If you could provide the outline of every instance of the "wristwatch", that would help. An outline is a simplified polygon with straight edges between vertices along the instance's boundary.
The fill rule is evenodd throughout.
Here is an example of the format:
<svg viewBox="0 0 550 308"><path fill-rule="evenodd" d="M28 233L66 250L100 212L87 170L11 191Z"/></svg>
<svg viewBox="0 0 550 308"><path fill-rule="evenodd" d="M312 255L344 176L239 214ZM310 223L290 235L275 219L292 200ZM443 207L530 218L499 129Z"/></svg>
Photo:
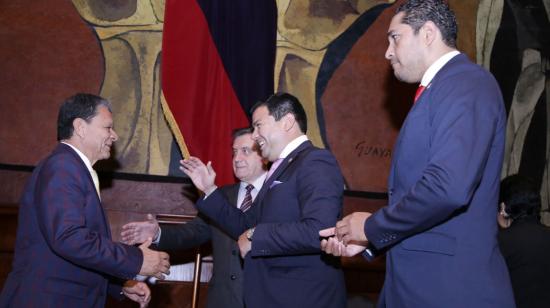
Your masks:
<svg viewBox="0 0 550 308"><path fill-rule="evenodd" d="M246 236L249 241L252 241L252 239L254 232L255 228L251 228L246 231Z"/></svg>

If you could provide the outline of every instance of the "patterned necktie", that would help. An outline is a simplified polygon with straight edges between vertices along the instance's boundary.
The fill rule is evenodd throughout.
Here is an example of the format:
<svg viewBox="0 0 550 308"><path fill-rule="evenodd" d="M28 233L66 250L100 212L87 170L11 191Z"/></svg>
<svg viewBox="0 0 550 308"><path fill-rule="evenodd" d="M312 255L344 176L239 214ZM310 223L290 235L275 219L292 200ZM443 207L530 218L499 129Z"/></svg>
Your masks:
<svg viewBox="0 0 550 308"><path fill-rule="evenodd" d="M243 200L240 208L242 212L244 212L248 210L251 206L253 202L252 201L252 197L251 192L254 187L252 184L248 184L245 189L246 189L246 191L245 196Z"/></svg>
<svg viewBox="0 0 550 308"><path fill-rule="evenodd" d="M99 180L97 172L93 169L91 169L91 174L94 184L95 187L99 198L101 199L100 195L100 191Z"/></svg>
<svg viewBox="0 0 550 308"><path fill-rule="evenodd" d="M266 182L274 172L276 170L283 160L283 158L278 158L271 166L268 172L266 178Z"/></svg>
<svg viewBox="0 0 550 308"><path fill-rule="evenodd" d="M422 85L419 85L419 86L416 91L414 99L414 103L416 103L416 102L423 92L426 87Z"/></svg>

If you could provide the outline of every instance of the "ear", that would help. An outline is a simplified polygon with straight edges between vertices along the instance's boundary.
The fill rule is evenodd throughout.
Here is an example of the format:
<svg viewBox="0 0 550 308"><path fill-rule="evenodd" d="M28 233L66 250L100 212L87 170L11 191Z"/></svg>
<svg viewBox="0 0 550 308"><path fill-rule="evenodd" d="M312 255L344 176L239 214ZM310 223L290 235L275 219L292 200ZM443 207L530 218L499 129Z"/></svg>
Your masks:
<svg viewBox="0 0 550 308"><path fill-rule="evenodd" d="M73 135L80 136L78 137L83 138L85 134L86 127L86 123L83 119L79 118L77 118L73 120Z"/></svg>
<svg viewBox="0 0 550 308"><path fill-rule="evenodd" d="M428 46L432 44L439 33L439 29L432 21L428 21L421 27L420 32L422 38Z"/></svg>
<svg viewBox="0 0 550 308"><path fill-rule="evenodd" d="M295 116L290 113L287 113L283 118L283 127L285 131L287 131L291 130L294 126L296 122L295 118L293 117Z"/></svg>
<svg viewBox="0 0 550 308"><path fill-rule="evenodd" d="M506 212L505 207L505 203L503 202L501 202L499 206L500 209L499 214L503 216L504 218L508 218L509 216L510 215Z"/></svg>

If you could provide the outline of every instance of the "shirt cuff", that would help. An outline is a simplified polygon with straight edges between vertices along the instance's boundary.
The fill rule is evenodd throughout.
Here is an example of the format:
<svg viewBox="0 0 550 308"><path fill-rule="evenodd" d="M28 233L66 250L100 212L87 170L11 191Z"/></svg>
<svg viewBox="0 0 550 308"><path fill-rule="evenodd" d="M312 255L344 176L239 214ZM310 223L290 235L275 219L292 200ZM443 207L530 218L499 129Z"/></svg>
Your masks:
<svg viewBox="0 0 550 308"><path fill-rule="evenodd" d="M204 200L209 196L215 191L216 191L217 187L217 186L214 185L214 188L209 191L210 192L205 192L205 195L203 199Z"/></svg>
<svg viewBox="0 0 550 308"><path fill-rule="evenodd" d="M152 244L158 245L158 244L160 241L162 229L159 226L159 229L157 233L153 239L152 242Z"/></svg>

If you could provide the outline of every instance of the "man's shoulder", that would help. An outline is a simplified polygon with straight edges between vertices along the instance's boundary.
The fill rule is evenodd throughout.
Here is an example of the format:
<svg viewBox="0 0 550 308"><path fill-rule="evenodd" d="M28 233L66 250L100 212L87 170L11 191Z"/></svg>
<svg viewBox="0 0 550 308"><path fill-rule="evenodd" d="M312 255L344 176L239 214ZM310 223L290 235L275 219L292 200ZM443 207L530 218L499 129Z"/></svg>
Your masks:
<svg viewBox="0 0 550 308"><path fill-rule="evenodd" d="M60 144L54 148L52 152L39 163L33 172L36 177L52 179L56 178L59 180L68 180L68 178L76 177L80 178L85 177L89 173L85 164L75 151L65 144ZM74 178L69 181L73 181L76 179Z"/></svg>
<svg viewBox="0 0 550 308"><path fill-rule="evenodd" d="M450 60L440 71L435 78L443 80L448 78L453 79L453 78L460 79L460 83L478 83L481 81L487 81L491 80L491 83L494 79L491 73L481 66L471 61L467 56L463 54L459 54ZM464 74L468 76L468 78L464 78Z"/></svg>
<svg viewBox="0 0 550 308"><path fill-rule="evenodd" d="M230 184L219 187L220 191L230 203L236 202L237 197L240 184L241 183L233 183L235 184Z"/></svg>
<svg viewBox="0 0 550 308"><path fill-rule="evenodd" d="M222 192L226 192L236 190L238 190L240 183L232 183L234 184L229 184L221 186L220 189Z"/></svg>

